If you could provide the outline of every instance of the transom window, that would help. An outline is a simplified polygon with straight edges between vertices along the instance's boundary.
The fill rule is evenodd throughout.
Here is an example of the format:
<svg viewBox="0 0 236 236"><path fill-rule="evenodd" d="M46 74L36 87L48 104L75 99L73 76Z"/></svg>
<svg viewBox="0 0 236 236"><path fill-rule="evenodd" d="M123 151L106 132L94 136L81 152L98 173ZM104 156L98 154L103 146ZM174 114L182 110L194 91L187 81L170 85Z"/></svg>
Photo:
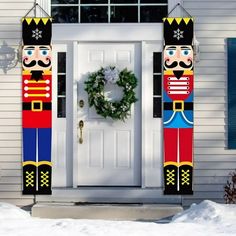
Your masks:
<svg viewBox="0 0 236 236"><path fill-rule="evenodd" d="M167 16L168 0L52 0L51 11L54 23L137 23L158 22L162 22L162 18Z"/></svg>

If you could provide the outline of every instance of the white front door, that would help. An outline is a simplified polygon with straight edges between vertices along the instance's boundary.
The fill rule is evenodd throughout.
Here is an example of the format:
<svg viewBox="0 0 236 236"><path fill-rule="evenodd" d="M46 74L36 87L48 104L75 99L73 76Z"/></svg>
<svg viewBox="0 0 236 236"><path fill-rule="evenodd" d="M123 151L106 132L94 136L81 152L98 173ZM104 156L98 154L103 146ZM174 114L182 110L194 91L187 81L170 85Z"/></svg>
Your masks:
<svg viewBox="0 0 236 236"><path fill-rule="evenodd" d="M77 170L78 175L77 186L141 186L141 97L140 93L141 87L141 45L138 43L78 43L78 100L77 125L81 121L85 122L82 130L83 142L81 145L77 140L78 159L77 161L78 165ZM84 89L84 83L87 78L89 72L93 72L97 70L101 67L105 67L110 65L118 67L121 70L126 67L134 72L138 80L138 86L136 90L136 94L138 101L132 106L131 117L124 122L120 121L114 121L110 118L104 119L96 113L95 109L89 107L87 94ZM107 88L110 92L109 99L120 98L122 95L122 90L114 86ZM80 100L84 100L84 107L79 106ZM78 126L78 141L81 134Z"/></svg>

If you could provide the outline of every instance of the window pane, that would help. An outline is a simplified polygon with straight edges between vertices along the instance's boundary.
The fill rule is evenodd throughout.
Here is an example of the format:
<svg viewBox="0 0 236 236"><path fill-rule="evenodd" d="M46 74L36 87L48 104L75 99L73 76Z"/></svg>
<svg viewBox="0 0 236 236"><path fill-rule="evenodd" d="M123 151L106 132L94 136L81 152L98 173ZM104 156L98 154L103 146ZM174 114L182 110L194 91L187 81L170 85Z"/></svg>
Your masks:
<svg viewBox="0 0 236 236"><path fill-rule="evenodd" d="M111 3L138 3L138 0L111 0Z"/></svg>
<svg viewBox="0 0 236 236"><path fill-rule="evenodd" d="M60 97L58 98L57 111L57 117L60 118L65 118L66 116L66 98L62 97Z"/></svg>
<svg viewBox="0 0 236 236"><path fill-rule="evenodd" d="M81 7L81 23L101 23L108 22L108 7L103 6L97 7L99 6L90 6L88 7Z"/></svg>
<svg viewBox="0 0 236 236"><path fill-rule="evenodd" d="M53 23L77 23L78 21L78 7L74 6L68 7L56 7L52 6L52 13Z"/></svg>
<svg viewBox="0 0 236 236"><path fill-rule="evenodd" d="M154 75L153 88L153 95L162 95L162 76L160 75Z"/></svg>
<svg viewBox="0 0 236 236"><path fill-rule="evenodd" d="M51 3L54 4L78 4L78 0L52 0Z"/></svg>
<svg viewBox="0 0 236 236"><path fill-rule="evenodd" d="M140 15L141 15L140 22L162 22L162 19L167 16L167 6L141 6Z"/></svg>
<svg viewBox="0 0 236 236"><path fill-rule="evenodd" d="M162 53L153 53L153 73L161 73L162 71Z"/></svg>
<svg viewBox="0 0 236 236"><path fill-rule="evenodd" d="M153 100L153 118L161 118L162 116L162 101L160 97L154 97Z"/></svg>
<svg viewBox="0 0 236 236"><path fill-rule="evenodd" d="M66 53L64 52L59 52L58 55L58 73L65 73L66 71Z"/></svg>
<svg viewBox="0 0 236 236"><path fill-rule="evenodd" d="M114 6L112 7L111 8L111 22L138 22L138 7L134 6L128 6L122 7L118 6Z"/></svg>
<svg viewBox="0 0 236 236"><path fill-rule="evenodd" d="M167 0L140 0L140 3L166 3L169 1Z"/></svg>
<svg viewBox="0 0 236 236"><path fill-rule="evenodd" d="M66 75L58 75L58 95L66 95Z"/></svg>
<svg viewBox="0 0 236 236"><path fill-rule="evenodd" d="M108 3L108 0L81 0L81 4L103 4L106 3L104 4Z"/></svg>

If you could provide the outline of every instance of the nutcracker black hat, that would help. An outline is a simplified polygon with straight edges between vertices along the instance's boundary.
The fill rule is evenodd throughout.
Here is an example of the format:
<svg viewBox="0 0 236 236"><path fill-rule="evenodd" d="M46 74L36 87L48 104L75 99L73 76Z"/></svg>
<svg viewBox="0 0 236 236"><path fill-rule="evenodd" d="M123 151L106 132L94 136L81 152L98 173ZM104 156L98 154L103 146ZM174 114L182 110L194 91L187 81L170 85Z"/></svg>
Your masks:
<svg viewBox="0 0 236 236"><path fill-rule="evenodd" d="M23 18L22 23L22 32L23 44L26 45L50 45L51 43L52 29L52 25L51 18Z"/></svg>
<svg viewBox="0 0 236 236"><path fill-rule="evenodd" d="M163 19L164 23L164 44L167 45L193 45L193 18L165 18Z"/></svg>

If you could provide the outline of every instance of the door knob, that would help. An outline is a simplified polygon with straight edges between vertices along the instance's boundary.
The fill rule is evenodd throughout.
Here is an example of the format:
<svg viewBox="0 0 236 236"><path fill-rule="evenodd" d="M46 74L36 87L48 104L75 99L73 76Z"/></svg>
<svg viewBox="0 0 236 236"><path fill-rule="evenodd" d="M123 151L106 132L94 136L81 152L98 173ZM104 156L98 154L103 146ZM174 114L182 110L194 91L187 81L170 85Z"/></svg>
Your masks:
<svg viewBox="0 0 236 236"><path fill-rule="evenodd" d="M83 133L84 123L81 119L79 122L79 126L78 124L80 130L79 143L82 144L83 142Z"/></svg>

